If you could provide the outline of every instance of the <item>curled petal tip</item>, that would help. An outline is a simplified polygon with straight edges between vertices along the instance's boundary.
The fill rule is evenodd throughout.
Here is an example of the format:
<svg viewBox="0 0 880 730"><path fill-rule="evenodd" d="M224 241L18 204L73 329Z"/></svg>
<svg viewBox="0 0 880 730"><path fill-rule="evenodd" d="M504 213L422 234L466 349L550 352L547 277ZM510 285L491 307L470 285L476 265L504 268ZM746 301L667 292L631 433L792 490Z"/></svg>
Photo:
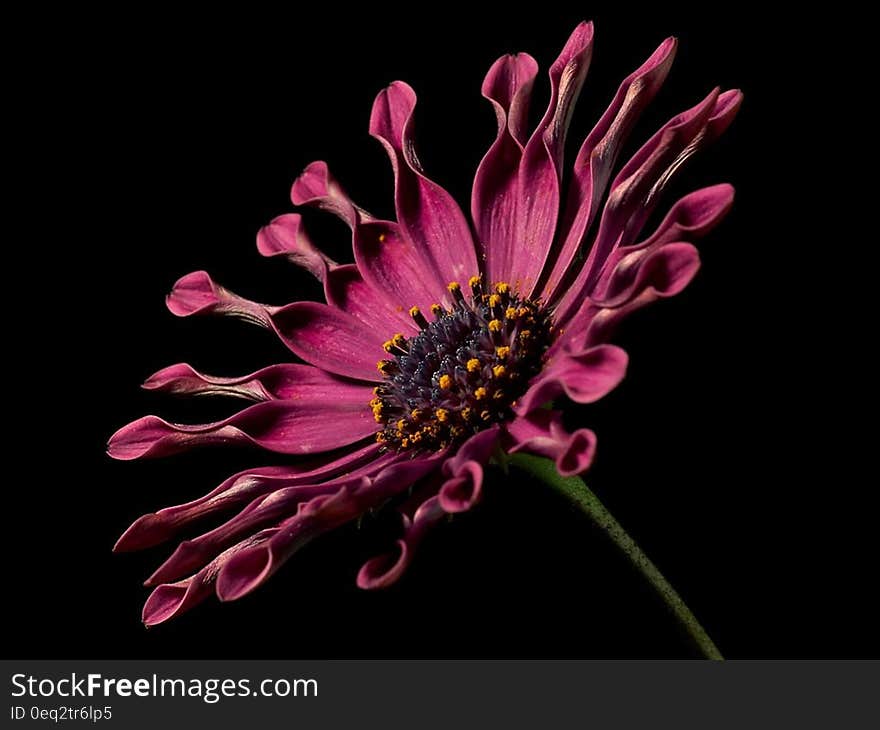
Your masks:
<svg viewBox="0 0 880 730"><path fill-rule="evenodd" d="M270 571L272 564L272 554L268 548L257 548L236 554L221 570L217 578L216 587L216 593L219 599L224 602L238 599L251 592L261 584Z"/></svg>
<svg viewBox="0 0 880 730"><path fill-rule="evenodd" d="M181 277L174 285L171 291L166 297L166 304L169 310L176 316L183 317L195 314L215 305L219 302L215 285L210 276L204 271L196 271Z"/></svg>
<svg viewBox="0 0 880 730"><path fill-rule="evenodd" d="M146 627L154 626L171 618L178 613L185 600L189 585L183 584L160 585L152 592L144 606L142 613L142 621Z"/></svg>

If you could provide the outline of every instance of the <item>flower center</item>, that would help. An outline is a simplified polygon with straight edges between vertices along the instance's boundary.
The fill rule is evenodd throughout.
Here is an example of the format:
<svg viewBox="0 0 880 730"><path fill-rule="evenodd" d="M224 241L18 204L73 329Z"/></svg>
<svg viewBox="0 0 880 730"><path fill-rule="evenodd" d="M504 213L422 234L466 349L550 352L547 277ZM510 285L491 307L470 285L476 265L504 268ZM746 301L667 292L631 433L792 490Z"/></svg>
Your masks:
<svg viewBox="0 0 880 730"><path fill-rule="evenodd" d="M375 398L370 402L376 422L383 425L375 438L389 449L403 450L412 448L441 449L497 422L510 419L516 399L525 392L529 380L541 370L544 355L550 345L553 331L550 315L539 301L520 298L506 283L498 283L491 294L483 293L480 276L473 276L469 282L472 294L466 298L457 282L447 285L455 304L449 311L436 304L430 306L435 320L430 323L416 306L409 312L422 332L408 339L397 333L383 345L393 359L380 360L377 366L385 380L374 389Z"/></svg>

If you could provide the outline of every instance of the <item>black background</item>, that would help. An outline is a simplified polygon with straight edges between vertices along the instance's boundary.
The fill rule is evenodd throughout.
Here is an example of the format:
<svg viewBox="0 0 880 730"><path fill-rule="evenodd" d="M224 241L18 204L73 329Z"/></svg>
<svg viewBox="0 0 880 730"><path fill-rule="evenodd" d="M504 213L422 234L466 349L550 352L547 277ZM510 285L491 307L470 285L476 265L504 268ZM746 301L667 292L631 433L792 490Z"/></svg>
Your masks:
<svg viewBox="0 0 880 730"><path fill-rule="evenodd" d="M700 186L730 180L739 190L733 214L702 244L703 270L685 294L634 316L616 339L632 356L628 378L602 403L569 411L571 423L589 425L599 436L598 459L586 479L682 594L729 657L871 656L880 648L868 598L876 548L855 523L868 514L872 480L851 475L847 459L831 454L842 427L822 411L834 392L840 335L823 318L841 302L829 294L828 209L819 204L834 183L824 171L829 134L814 127L828 105L817 24L767 18L753 9L648 14L615 2L616 10L544 6L527 12L425 6L354 13L336 9L243 18L237 11L203 16L60 17L22 55L13 75L24 100L15 114L31 132L19 145L30 162L19 186L36 206L7 247L34 257L7 269L8 284L21 286L10 331L17 339L7 393L23 400L8 447L5 653L19 657L689 657L695 654L649 588L579 514L533 484L492 475L485 503L436 530L402 581L384 592L362 592L353 583L359 565L393 541L398 522L380 514L309 545L261 590L232 605L210 601L169 624L145 631L139 621L144 579L169 552L164 547L133 555L110 554L115 538L140 514L203 494L235 470L273 460L261 453L204 451L151 462L114 463L103 452L112 431L149 411L174 420L210 420L230 411L228 404L175 402L140 391L137 385L162 366L181 361L215 374L240 374L289 356L268 334L231 321L173 318L162 299L178 276L202 268L237 293L269 304L321 296L309 275L256 254L257 227L290 209L289 184L309 161L324 158L355 199L377 215L392 216L392 177L383 150L366 134L372 99L381 86L402 77L418 92L419 155L429 175L466 203L477 162L494 136L494 116L478 92L485 71L502 52L528 50L542 66L532 108L544 113L547 69L577 21L590 16L598 23L593 64L572 124L569 148L573 153L620 83L670 33L681 41L673 71L627 147L630 153L666 119L700 99L716 84L744 89L744 108L726 136L691 162L668 191L667 203ZM339 260L349 260L347 230L334 219L306 212L311 233Z"/></svg>

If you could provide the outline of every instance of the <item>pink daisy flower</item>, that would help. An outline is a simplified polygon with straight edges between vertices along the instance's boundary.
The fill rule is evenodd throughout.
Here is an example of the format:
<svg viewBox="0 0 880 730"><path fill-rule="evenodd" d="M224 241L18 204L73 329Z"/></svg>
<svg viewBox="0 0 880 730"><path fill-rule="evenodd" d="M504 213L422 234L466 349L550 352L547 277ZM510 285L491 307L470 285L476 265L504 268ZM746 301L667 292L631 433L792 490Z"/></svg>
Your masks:
<svg viewBox="0 0 880 730"><path fill-rule="evenodd" d="M400 81L381 91L373 104L369 132L386 148L394 172L396 221L379 220L353 202L322 161L310 164L292 186L293 204L317 207L341 218L351 229L354 264L338 264L311 242L297 213L281 215L258 232L257 247L264 256L284 256L321 280L327 301L270 306L245 300L198 271L179 279L166 301L173 315L229 315L274 332L303 363L280 363L239 378L212 377L180 363L151 375L144 388L176 394L219 394L251 403L222 422L182 426L148 415L120 429L109 441L109 456L125 460L163 456L198 446L243 444L298 458L285 465L256 468L233 475L204 497L139 517L118 540L116 550L136 550L170 540L195 524L237 509L235 516L197 537L183 541L146 583L154 588L142 612L147 626L169 620L215 594L223 601L241 598L265 582L307 541L389 502L402 514L403 531L393 548L362 566L356 580L363 589L388 586L402 575L431 526L448 514L467 511L481 499L485 464L520 452L549 459L560 478L576 475L589 468L597 441L591 430L565 431L559 411L545 407L560 397L590 404L615 388L624 376L628 356L608 341L621 318L652 301L681 292L700 267L694 241L712 229L732 206L733 188L724 184L698 190L675 202L654 231L642 233L669 180L690 156L724 132L740 108L741 92L713 90L695 106L673 117L620 167L618 156L642 111L660 90L672 63L677 42L670 37L624 81L564 174L563 153L569 120L591 60L593 26L584 22L576 28L549 71L551 93L547 110L534 130L528 130L528 110L538 64L528 54L504 55L491 66L481 88L497 115L498 133L475 172L469 220L449 194L422 171L412 140L416 93Z"/></svg>

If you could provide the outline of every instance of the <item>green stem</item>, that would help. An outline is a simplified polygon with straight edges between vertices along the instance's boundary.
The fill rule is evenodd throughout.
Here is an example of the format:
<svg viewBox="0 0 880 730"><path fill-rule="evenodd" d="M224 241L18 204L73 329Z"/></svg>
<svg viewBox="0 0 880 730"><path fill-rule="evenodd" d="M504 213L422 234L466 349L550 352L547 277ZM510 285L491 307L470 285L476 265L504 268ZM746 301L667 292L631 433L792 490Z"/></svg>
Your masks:
<svg viewBox="0 0 880 730"><path fill-rule="evenodd" d="M721 653L680 596L596 496L579 477L563 477L559 475L553 462L548 459L524 454L515 454L510 457L510 464L559 492L583 511L623 552L655 589L707 659L723 660Z"/></svg>

